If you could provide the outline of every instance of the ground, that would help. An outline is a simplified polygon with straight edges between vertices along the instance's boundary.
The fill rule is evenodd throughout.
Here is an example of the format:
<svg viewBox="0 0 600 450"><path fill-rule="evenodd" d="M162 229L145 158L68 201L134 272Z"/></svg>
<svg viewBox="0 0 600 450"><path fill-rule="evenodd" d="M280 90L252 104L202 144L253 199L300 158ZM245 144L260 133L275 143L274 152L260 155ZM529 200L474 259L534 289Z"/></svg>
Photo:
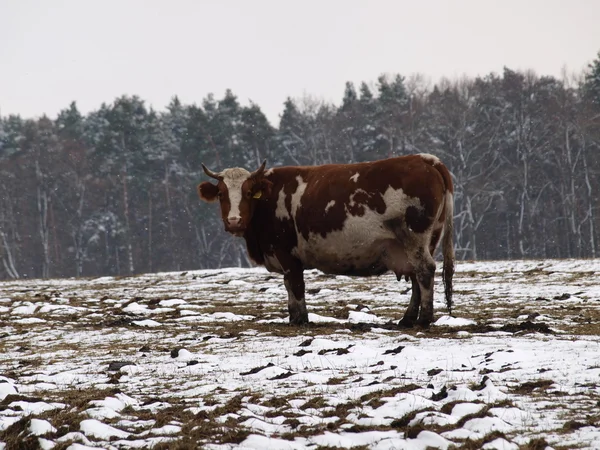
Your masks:
<svg viewBox="0 0 600 450"><path fill-rule="evenodd" d="M46 448L79 450L88 448L245 449L433 449L442 448L491 449L600 448L600 260L464 262L457 264L454 318L447 315L439 272L436 281L436 323L428 329L399 329L396 325L408 304L411 283L397 282L393 276L353 278L306 271L310 326L298 327L287 324L287 300L281 277L259 268L166 273L117 278L12 281L0 283L0 450Z"/></svg>

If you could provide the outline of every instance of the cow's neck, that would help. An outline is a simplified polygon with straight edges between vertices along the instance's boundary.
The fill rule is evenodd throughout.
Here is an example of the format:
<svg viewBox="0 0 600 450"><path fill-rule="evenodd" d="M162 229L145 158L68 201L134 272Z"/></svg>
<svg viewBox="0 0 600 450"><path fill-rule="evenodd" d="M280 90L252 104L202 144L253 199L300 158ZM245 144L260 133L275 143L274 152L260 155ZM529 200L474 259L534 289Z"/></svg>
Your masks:
<svg viewBox="0 0 600 450"><path fill-rule="evenodd" d="M243 236L245 240L249 256L256 264L263 265L264 263L264 255L261 249L259 241L259 231L256 226L256 221L253 216L253 220L249 224L246 231Z"/></svg>

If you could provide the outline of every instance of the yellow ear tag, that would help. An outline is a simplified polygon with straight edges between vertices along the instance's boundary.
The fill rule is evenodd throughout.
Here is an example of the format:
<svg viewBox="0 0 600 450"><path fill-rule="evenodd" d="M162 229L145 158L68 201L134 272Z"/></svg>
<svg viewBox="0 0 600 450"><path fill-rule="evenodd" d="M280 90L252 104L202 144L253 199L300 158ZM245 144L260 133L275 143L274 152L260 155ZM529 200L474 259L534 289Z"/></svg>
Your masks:
<svg viewBox="0 0 600 450"><path fill-rule="evenodd" d="M259 192L256 192L253 196L254 199L258 199L261 198L262 194L262 191L257 191Z"/></svg>

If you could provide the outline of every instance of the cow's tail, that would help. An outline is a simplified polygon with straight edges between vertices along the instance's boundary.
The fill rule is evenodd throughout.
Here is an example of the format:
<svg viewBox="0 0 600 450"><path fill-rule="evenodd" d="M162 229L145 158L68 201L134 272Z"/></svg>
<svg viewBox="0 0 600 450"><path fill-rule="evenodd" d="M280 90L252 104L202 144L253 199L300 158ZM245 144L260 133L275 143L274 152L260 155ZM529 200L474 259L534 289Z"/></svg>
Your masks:
<svg viewBox="0 0 600 450"><path fill-rule="evenodd" d="M454 206L452 177L448 169L437 157L430 155L421 155L423 159L437 169L443 179L445 187L444 206L445 217L444 222L442 244L443 263L442 274L442 278L444 285L446 303L450 316L452 313L452 306L453 286L452 281L454 273L455 257L453 239L454 222L453 217Z"/></svg>
<svg viewBox="0 0 600 450"><path fill-rule="evenodd" d="M445 196L445 217L444 232L442 240L443 265L442 272L442 277L444 285L446 303L450 316L452 313L452 304L453 286L452 281L454 273L455 256L454 252L453 235L454 224L453 217L454 202L452 189L447 189Z"/></svg>

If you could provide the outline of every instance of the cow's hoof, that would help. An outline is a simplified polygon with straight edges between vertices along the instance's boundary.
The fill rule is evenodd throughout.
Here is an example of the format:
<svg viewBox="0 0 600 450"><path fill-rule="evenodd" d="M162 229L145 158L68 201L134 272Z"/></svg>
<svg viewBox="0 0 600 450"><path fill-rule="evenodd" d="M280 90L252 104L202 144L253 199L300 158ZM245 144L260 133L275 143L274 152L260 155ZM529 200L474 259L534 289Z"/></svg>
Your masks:
<svg viewBox="0 0 600 450"><path fill-rule="evenodd" d="M398 322L398 326L401 328L413 328L414 324L414 322L415 321L404 318Z"/></svg>
<svg viewBox="0 0 600 450"><path fill-rule="evenodd" d="M309 324L308 317L304 318L293 318L295 319L290 318L290 322L289 320L290 325L299 326L306 326Z"/></svg>
<svg viewBox="0 0 600 450"><path fill-rule="evenodd" d="M426 329L430 327L431 323L431 321L429 320L425 320L419 319L421 320L417 320L416 325L417 326L420 328L422 328Z"/></svg>

